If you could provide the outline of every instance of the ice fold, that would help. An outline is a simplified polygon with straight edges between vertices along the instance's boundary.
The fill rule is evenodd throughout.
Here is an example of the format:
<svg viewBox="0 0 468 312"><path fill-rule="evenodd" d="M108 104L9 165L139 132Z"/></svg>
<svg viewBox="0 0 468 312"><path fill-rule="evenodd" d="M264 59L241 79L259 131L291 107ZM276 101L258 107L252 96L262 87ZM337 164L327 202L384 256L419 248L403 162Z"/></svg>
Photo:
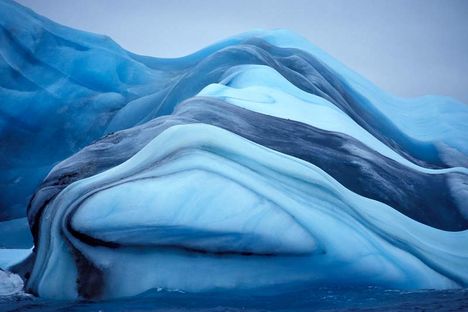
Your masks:
<svg viewBox="0 0 468 312"><path fill-rule="evenodd" d="M64 299L102 299L134 296L156 289L179 289L183 291L240 290L276 286L335 287L377 286L406 289L467 287L468 283L468 167L468 106L445 97L429 96L413 99L396 98L381 90L299 36L286 30L258 30L230 37L183 58L163 59L132 54L107 37L63 27L13 2L1 0L0 5L0 179L0 265L18 271L26 281L26 290L42 297ZM11 289L11 276L1 271L0 281ZM30 228L35 246L31 253Z"/></svg>

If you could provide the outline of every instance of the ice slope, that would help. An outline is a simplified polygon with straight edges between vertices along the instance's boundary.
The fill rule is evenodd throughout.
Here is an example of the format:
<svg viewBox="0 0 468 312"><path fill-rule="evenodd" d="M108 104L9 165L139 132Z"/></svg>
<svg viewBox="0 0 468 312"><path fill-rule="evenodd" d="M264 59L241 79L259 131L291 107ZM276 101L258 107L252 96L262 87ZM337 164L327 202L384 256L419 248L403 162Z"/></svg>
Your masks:
<svg viewBox="0 0 468 312"><path fill-rule="evenodd" d="M0 1L1 45L1 69L0 94L3 103L0 108L0 144L3 148L0 181L2 197L2 207L0 218L4 220L24 216L26 205L34 190L53 165L106 133L130 127L172 112L175 105L196 94L208 84L220 82L227 71L238 65L257 64L269 66L300 89L326 99L347 114L358 124L378 139L412 161L432 167L465 166L467 162L465 138L467 113L464 105L445 98L423 98L415 100L395 99L378 90L365 80L354 74L300 37L283 30L268 32L256 31L239 35L180 59L161 59L138 56L124 50L106 37L78 31L56 24L10 1ZM438 119L437 127L430 121Z"/></svg>
<svg viewBox="0 0 468 312"><path fill-rule="evenodd" d="M194 291L224 288L247 288L286 283L306 283L312 286L347 286L378 285L395 288L446 288L467 286L468 272L466 268L468 231L446 232L421 224L399 213L389 206L353 193L317 167L309 163L251 142L220 128L203 124L171 126L155 138L129 160L104 172L73 183L66 188L46 207L41 219L41 227L48 229L40 231L37 257L28 286L40 296L62 298L88 297L109 298L135 295L156 287Z"/></svg>
<svg viewBox="0 0 468 312"><path fill-rule="evenodd" d="M335 132L326 131L301 123L257 113L230 105L222 101L207 97L195 97L180 104L172 115L156 119L143 125L110 135L85 148L55 167L48 176L32 200L28 215L34 233L39 222L42 210L53 197L71 183L103 171L124 162L165 129L174 125L190 123L204 123L218 126L272 149L303 159L320 167L350 189L360 194L386 203L416 220L435 227L447 230L467 229L468 223L463 214L463 205L452 200L456 194L447 182L460 177L466 177L462 170L454 169L436 170L417 167L413 168L402 165L398 162L384 157L352 137ZM262 102L256 102L255 108L262 108ZM306 111L308 116L313 116L314 110Z"/></svg>
<svg viewBox="0 0 468 312"><path fill-rule="evenodd" d="M466 287L468 283L468 107L449 98L432 96L415 99L401 99L388 95L299 36L284 30L267 31L259 30L237 35L182 58L164 59L136 55L122 49L108 38L67 28L44 18L13 2L0 0L0 100L0 221L0 233L21 233L16 239L0 238L5 249L0 251L0 264L22 275L30 292L46 298L113 298L137 295L155 289L179 289L185 291L237 290L267 287L372 286L405 289ZM22 226L26 213L35 244L31 257L14 265L29 254L27 237Z"/></svg>
<svg viewBox="0 0 468 312"><path fill-rule="evenodd" d="M53 164L77 151L83 146L102 135L114 111L119 109L130 101L147 93L158 86L154 73L144 65L132 59L127 53L106 37L71 30L40 17L29 10L9 1L0 1L0 145L2 150L0 170L1 204L0 219L9 219L13 217L24 216L28 200L37 185L45 176Z"/></svg>

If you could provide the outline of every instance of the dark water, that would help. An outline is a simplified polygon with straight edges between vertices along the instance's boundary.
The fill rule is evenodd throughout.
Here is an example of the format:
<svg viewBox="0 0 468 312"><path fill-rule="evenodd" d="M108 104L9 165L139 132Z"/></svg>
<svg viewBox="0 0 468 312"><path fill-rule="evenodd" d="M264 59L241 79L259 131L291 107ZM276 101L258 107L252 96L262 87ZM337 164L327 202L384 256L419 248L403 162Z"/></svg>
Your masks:
<svg viewBox="0 0 468 312"><path fill-rule="evenodd" d="M98 302L82 301L77 302L44 300L28 296L0 297L0 311L109 311L242 311L468 311L468 289L437 291L433 290L415 291L405 291L387 290L376 288L336 290L328 289L313 289L287 292L280 295L267 293L238 293L234 294L218 293L192 294L177 292L157 292L147 296L137 298Z"/></svg>

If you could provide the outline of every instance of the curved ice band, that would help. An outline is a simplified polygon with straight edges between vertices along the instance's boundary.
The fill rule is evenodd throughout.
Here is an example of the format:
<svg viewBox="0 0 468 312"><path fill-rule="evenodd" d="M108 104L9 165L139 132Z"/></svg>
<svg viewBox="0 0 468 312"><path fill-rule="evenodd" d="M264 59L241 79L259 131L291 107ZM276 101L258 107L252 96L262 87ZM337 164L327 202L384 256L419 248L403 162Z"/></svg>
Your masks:
<svg viewBox="0 0 468 312"><path fill-rule="evenodd" d="M466 285L468 280L466 265L468 232L445 232L417 223L383 204L357 195L344 188L320 169L308 163L260 146L213 126L193 124L171 127L163 132L129 160L100 174L73 183L58 195L47 207L41 220L41 229L36 261L28 286L42 296L63 298L88 297L117 297L134 295L156 287L175 288L196 291L214 288L249 287L301 281L323 285L347 284L352 285L371 284L402 288L440 288ZM249 205L239 207L229 193L219 192L223 186L242 189ZM248 213L262 215L262 224L253 233L249 218L233 217L236 211L246 213L247 206L255 210ZM234 247L216 239L228 233L238 236L240 245ZM197 193L187 192L185 182L194 187L198 183L208 183L197 200ZM186 176L167 187L153 179L172 179L178 175ZM165 209L168 197L176 201L181 212ZM152 199L147 204L139 205L136 194ZM247 249L241 245L254 237L261 238ZM95 239L93 243L74 235L75 231ZM228 218L218 229L210 222L222 220ZM192 196L183 209L184 198L176 195ZM205 229L197 236L197 221ZM292 235L275 230L288 227ZM130 197L124 197L127 182ZM138 235L126 235L139 228ZM156 185L160 187L155 194L151 187ZM158 231L145 231L145 225ZM138 282L128 282L132 275ZM272 224L271 233L264 232ZM136 210L129 213L133 204Z"/></svg>

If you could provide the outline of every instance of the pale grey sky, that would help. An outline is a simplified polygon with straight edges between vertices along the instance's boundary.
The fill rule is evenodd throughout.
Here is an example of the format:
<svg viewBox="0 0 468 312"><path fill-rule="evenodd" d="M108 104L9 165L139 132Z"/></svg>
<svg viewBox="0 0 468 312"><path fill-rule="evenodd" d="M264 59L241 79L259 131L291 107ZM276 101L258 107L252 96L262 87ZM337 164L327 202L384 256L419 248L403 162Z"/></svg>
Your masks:
<svg viewBox="0 0 468 312"><path fill-rule="evenodd" d="M267 0L59 0L20 0L18 2L59 23L79 29L108 35L125 48L136 53L162 57L174 57L188 54L226 37L256 28L284 28L297 32L385 90L400 96L415 96L429 94L450 95L468 104L468 0Z"/></svg>

